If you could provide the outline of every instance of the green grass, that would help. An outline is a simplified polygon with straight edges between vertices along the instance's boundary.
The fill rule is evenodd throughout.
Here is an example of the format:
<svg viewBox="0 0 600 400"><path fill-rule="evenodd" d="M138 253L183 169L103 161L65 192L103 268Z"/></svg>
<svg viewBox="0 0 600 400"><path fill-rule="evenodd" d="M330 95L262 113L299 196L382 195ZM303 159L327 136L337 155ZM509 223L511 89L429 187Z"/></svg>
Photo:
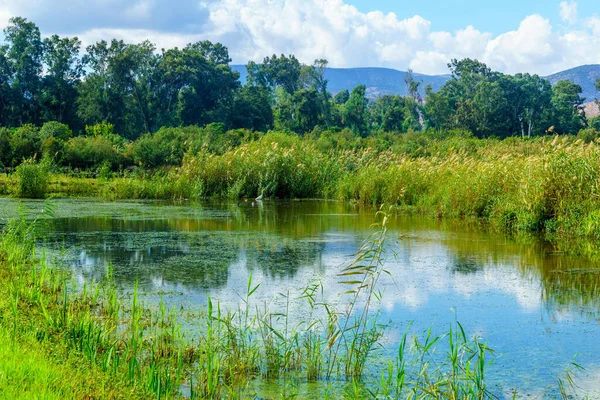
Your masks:
<svg viewBox="0 0 600 400"><path fill-rule="evenodd" d="M58 399L74 397L69 384L73 379L75 375L69 368L46 357L44 348L34 339L22 337L17 341L11 336L11 331L0 324L0 397L8 399L27 399L31 398L48 399Z"/></svg>

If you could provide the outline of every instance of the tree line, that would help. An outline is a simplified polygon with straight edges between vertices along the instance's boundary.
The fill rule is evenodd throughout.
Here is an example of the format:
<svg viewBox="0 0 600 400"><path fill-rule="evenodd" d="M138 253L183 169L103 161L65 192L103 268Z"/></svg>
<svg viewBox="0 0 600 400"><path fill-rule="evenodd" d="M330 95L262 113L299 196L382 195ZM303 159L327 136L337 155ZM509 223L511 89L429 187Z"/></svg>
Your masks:
<svg viewBox="0 0 600 400"><path fill-rule="evenodd" d="M496 72L477 60L454 60L449 64L451 79L437 92L422 87L409 70L406 81L409 96L385 95L369 101L364 84L335 94L329 93L326 76L327 60L317 60L311 65L303 65L294 55L268 56L261 63L249 62L246 84L242 85L239 74L231 68L228 50L223 44L202 41L179 48L158 50L150 41L132 45L121 40L99 41L83 50L80 39L53 35L43 39L35 23L15 16L4 30L4 44L0 48L0 126L11 128L55 122L68 126L75 136L89 134L97 126L111 126L111 132L127 140L134 140L145 134L156 132L165 127L200 126L219 122L225 131L240 128L264 132L271 129L294 132L300 134L347 129L357 136L365 137L382 132L400 133L432 129L447 130L458 129L468 131L478 137L536 136L546 133L575 133L596 121L587 121L582 111L581 86L564 80L552 86L549 81L536 75L524 74L508 75Z"/></svg>

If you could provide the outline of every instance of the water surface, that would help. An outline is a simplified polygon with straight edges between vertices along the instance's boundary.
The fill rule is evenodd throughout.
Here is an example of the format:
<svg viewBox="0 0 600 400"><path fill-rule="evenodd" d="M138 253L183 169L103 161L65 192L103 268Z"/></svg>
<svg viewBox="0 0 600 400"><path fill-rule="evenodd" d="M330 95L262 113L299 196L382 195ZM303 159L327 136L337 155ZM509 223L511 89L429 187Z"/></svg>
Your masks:
<svg viewBox="0 0 600 400"><path fill-rule="evenodd" d="M316 280L323 282L326 297L332 302L337 302L343 289L336 275L347 264L373 228L375 210L336 202L292 202L172 204L156 202L126 202L106 203L88 200L54 200L54 215L43 227L44 240L40 244L57 264L70 270L78 282L102 279L108 265L112 266L117 284L126 293L137 283L149 302L162 297L172 306L187 310L202 310L208 295L227 306L236 307L246 288L249 275L261 286L255 295L258 301L281 302L280 292L296 299L300 290ZM587 369L578 379L581 395L600 397L600 265L558 252L550 244L535 238L508 238L468 224L447 223L423 217L398 216L390 218L385 267L390 272L379 282L384 293L381 320L389 324L383 343L393 355L400 337L406 330L419 335L431 327L436 334L447 332L449 325L458 319L470 335L482 338L496 351L494 362L487 370L496 394L501 397L509 396L511 390L517 388L521 396L552 396L556 389L555 382L574 359ZM18 201L1 199L0 218L6 220L16 215ZM30 216L41 215L43 202L24 202ZM295 317L301 318L306 309L298 301L293 304ZM189 335L195 334L194 321L190 321Z"/></svg>

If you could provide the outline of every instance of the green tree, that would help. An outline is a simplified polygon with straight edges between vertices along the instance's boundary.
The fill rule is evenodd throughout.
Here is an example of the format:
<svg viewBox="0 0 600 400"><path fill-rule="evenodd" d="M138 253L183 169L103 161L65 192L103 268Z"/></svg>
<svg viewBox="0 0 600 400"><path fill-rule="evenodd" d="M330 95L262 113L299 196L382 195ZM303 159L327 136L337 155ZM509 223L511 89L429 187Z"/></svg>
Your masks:
<svg viewBox="0 0 600 400"><path fill-rule="evenodd" d="M580 96L582 92L581 86L572 82L565 80L561 80L553 87L551 103L553 108L552 113L552 121L555 131L561 133L568 133L575 134L585 126L585 116L583 112L583 104L585 99Z"/></svg>
<svg viewBox="0 0 600 400"><path fill-rule="evenodd" d="M76 38L61 38L57 34L44 39L44 58L47 72L42 81L42 101L43 105L42 120L64 122L74 127L78 125L78 120L75 107L77 95L76 88L84 74L83 65L79 57L81 42Z"/></svg>
<svg viewBox="0 0 600 400"><path fill-rule="evenodd" d="M8 50L8 46L0 46L0 126L8 126L12 125L13 102L14 100L13 95L13 91L11 87L11 83L13 74L13 69L7 55Z"/></svg>
<svg viewBox="0 0 600 400"><path fill-rule="evenodd" d="M368 120L368 101L365 96L366 90L366 85L359 85L353 89L347 102L345 103L342 115L344 124L348 126L356 134L365 137L368 132L368 128L367 124Z"/></svg>
<svg viewBox="0 0 600 400"><path fill-rule="evenodd" d="M421 128L419 121L419 116L415 102L412 98L390 95L385 95L378 98L369 104L371 126L373 130L385 132L405 132L409 130L417 130Z"/></svg>
<svg viewBox="0 0 600 400"><path fill-rule="evenodd" d="M548 80L541 78L537 75L522 74L518 74L513 77L518 95L508 99L516 110L516 115L520 125L521 133L523 138L526 134L529 138L537 132L543 132L547 127L542 127L541 122L548 120L548 115L551 109L552 87Z"/></svg>
<svg viewBox="0 0 600 400"><path fill-rule="evenodd" d="M282 54L279 58L275 55L265 58L261 64L251 62L247 65L248 77L248 83L252 85L259 85L272 88L281 87L291 96L301 88L301 77L302 67L300 63L294 55L286 56Z"/></svg>
<svg viewBox="0 0 600 400"><path fill-rule="evenodd" d="M11 123L18 125L29 123L40 124L40 97L41 77L43 69L43 46L39 29L35 24L22 17L15 17L10 19L9 24L4 30L5 41L8 45L5 49L5 57L13 73L11 80L11 85L13 92L11 98Z"/></svg>
<svg viewBox="0 0 600 400"><path fill-rule="evenodd" d="M231 113L230 110L235 98L236 91L240 88L239 73L233 71L229 65L230 60L227 48L218 43L214 44L208 41L204 41L188 45L182 49L174 48L163 52L158 66L160 87L157 106L154 111L160 115L160 126L189 125L203 125L213 122L224 122Z"/></svg>
<svg viewBox="0 0 600 400"><path fill-rule="evenodd" d="M350 97L350 92L346 89L344 89L336 94L333 99L334 103L337 105L343 105L348 101Z"/></svg>
<svg viewBox="0 0 600 400"><path fill-rule="evenodd" d="M273 125L273 111L271 104L270 95L268 89L260 86L254 86L246 85L237 92L232 105L229 109L229 115L227 119L229 128L244 128L264 132L270 129Z"/></svg>

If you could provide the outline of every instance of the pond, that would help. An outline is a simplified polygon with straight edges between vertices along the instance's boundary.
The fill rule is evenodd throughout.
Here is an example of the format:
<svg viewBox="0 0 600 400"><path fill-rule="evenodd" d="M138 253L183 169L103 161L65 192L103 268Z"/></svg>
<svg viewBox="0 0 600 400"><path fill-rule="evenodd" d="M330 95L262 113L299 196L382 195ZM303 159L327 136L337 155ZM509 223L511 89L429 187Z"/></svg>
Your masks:
<svg viewBox="0 0 600 400"><path fill-rule="evenodd" d="M103 202L91 200L53 200L53 216L44 223L40 246L54 265L70 269L77 283L101 279L111 265L117 285L125 292L131 292L137 283L148 304L164 298L169 306L190 311L186 324L187 336L197 332L193 315L205 306L208 295L223 306L235 308L246 291L248 278L261 285L254 296L260 302L282 302L280 292L294 300L310 282L322 281L325 297L334 302L344 290L337 273L350 262L364 240L373 230L375 210L345 203L317 201L211 202L192 204L174 204L155 202ZM579 395L600 396L600 265L556 251L552 245L536 237L513 238L487 232L475 224L444 222L430 218L411 216L393 216L389 219L384 268L390 273L382 275L379 287L383 293L380 320L388 324L383 341L386 351L394 352L403 333L422 335L430 328L437 334L444 334L453 322L460 321L468 335L480 337L496 352L486 373L495 395L507 398L515 388L521 397L551 396L556 390L556 382L574 360L586 369L578 375ZM30 215L39 215L45 203L0 199L0 218L4 221L17 215L18 204L24 204ZM300 316L304 310L299 303L292 315Z"/></svg>

